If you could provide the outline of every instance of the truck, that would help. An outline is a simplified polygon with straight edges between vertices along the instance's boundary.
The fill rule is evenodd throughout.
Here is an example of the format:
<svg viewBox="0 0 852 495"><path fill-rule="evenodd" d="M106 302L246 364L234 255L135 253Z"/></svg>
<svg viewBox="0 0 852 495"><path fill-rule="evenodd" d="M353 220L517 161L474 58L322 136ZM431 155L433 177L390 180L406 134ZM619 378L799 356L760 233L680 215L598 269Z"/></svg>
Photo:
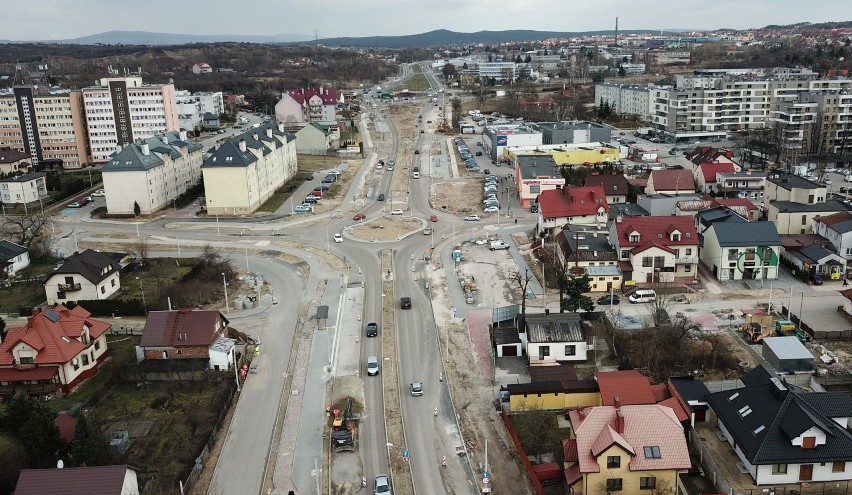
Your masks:
<svg viewBox="0 0 852 495"><path fill-rule="evenodd" d="M649 137L653 134L653 130L654 129L645 127L646 128L639 128L634 131L634 136L639 137L645 138Z"/></svg>

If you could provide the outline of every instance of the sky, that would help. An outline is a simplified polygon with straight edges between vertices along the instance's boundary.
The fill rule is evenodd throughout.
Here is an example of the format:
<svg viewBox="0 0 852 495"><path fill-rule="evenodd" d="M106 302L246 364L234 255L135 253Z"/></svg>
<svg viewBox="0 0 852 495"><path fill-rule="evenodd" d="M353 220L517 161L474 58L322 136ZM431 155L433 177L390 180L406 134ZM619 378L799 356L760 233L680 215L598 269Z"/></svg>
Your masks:
<svg viewBox="0 0 852 495"><path fill-rule="evenodd" d="M0 38L18 41L68 39L116 30L145 31L163 33L265 35L298 34L321 38L416 34L438 29L466 32L518 29L570 32L612 29L618 16L620 29L710 30L722 27L740 29L776 24L852 20L852 1L843 0L589 0L323 0L5 0L0 0L0 7L4 20L0 29Z"/></svg>

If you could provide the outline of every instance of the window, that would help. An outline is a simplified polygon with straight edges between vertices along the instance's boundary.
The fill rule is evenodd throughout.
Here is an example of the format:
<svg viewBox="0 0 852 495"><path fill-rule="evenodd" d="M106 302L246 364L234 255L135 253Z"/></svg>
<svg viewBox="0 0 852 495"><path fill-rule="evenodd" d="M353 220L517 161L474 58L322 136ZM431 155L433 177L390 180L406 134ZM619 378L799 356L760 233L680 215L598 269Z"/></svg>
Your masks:
<svg viewBox="0 0 852 495"><path fill-rule="evenodd" d="M105 292L105 286L101 286L100 289L101 294L104 294Z"/></svg>
<svg viewBox="0 0 852 495"><path fill-rule="evenodd" d="M691 273L692 269L692 265L687 264L685 265L684 266L684 272L687 273Z"/></svg>
<svg viewBox="0 0 852 495"><path fill-rule="evenodd" d="M642 266L645 267L652 267L653 259L652 257L643 257L642 260Z"/></svg>
<svg viewBox="0 0 852 495"><path fill-rule="evenodd" d="M65 300L66 298L66 294L64 291L61 291L57 292L57 299L61 300Z"/></svg>
<svg viewBox="0 0 852 495"><path fill-rule="evenodd" d="M89 357L87 354L83 354L82 357L83 365L85 366L89 364Z"/></svg>
<svg viewBox="0 0 852 495"><path fill-rule="evenodd" d="M787 474L787 464L773 464L772 467L772 474L775 475L783 474Z"/></svg>
<svg viewBox="0 0 852 495"><path fill-rule="evenodd" d="M20 364L34 364L34 357L30 356L25 356L21 355L19 359Z"/></svg>
<svg viewBox="0 0 852 495"><path fill-rule="evenodd" d="M802 215L801 219L801 223L802 225L806 225L807 223L807 215Z"/></svg>
<svg viewBox="0 0 852 495"><path fill-rule="evenodd" d="M620 468L620 456L607 456L607 468Z"/></svg>
<svg viewBox="0 0 852 495"><path fill-rule="evenodd" d="M100 348L100 344L98 340L96 340L94 346L95 350L99 350Z"/></svg>
<svg viewBox="0 0 852 495"><path fill-rule="evenodd" d="M674 242L679 242L680 240L680 234L678 233L673 233L671 236L671 240Z"/></svg>
<svg viewBox="0 0 852 495"><path fill-rule="evenodd" d="M640 237L639 234L631 234L630 237L630 242L635 243L639 242Z"/></svg>
<svg viewBox="0 0 852 495"><path fill-rule="evenodd" d="M845 472L845 467L846 463L843 461L839 461L837 462L833 462L832 465L832 472L834 473Z"/></svg>
<svg viewBox="0 0 852 495"><path fill-rule="evenodd" d="M575 356L576 354L576 346L574 345L565 345L564 355L567 356Z"/></svg>
<svg viewBox="0 0 852 495"><path fill-rule="evenodd" d="M73 368L75 371L79 369L79 364L77 360L78 359L74 359L72 363L73 367Z"/></svg>
<svg viewBox="0 0 852 495"><path fill-rule="evenodd" d="M111 286L114 287L115 287L115 279L112 279L111 282Z"/></svg>
<svg viewBox="0 0 852 495"><path fill-rule="evenodd" d="M685 251L685 256L690 256L692 251L692 249L690 248L686 248Z"/></svg>
<svg viewBox="0 0 852 495"><path fill-rule="evenodd" d="M612 478L607 480L606 485L606 491L622 491L622 478Z"/></svg>
<svg viewBox="0 0 852 495"><path fill-rule="evenodd" d="M630 255L630 250L622 250L621 254L621 258L624 259L629 259ZM852 248L851 248L849 249L848 250L850 255L852 255Z"/></svg>
<svg viewBox="0 0 852 495"><path fill-rule="evenodd" d="M656 489L656 477L640 477L640 489L645 490Z"/></svg>
<svg viewBox="0 0 852 495"><path fill-rule="evenodd" d="M661 454L659 446L644 446L644 452L645 458L652 459L657 459L661 458Z"/></svg>

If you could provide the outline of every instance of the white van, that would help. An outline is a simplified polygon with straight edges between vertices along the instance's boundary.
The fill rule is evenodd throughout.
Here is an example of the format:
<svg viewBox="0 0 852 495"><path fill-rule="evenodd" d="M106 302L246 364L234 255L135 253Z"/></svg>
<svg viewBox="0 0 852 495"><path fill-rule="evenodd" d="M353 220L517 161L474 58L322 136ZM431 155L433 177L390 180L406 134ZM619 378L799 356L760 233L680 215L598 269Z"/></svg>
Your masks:
<svg viewBox="0 0 852 495"><path fill-rule="evenodd" d="M508 250L510 247L510 245L502 241L491 241L489 247L491 251L500 250Z"/></svg>
<svg viewBox="0 0 852 495"><path fill-rule="evenodd" d="M650 289L639 289L630 294L628 298L629 301L634 304L652 302L656 301L657 296L655 291Z"/></svg>

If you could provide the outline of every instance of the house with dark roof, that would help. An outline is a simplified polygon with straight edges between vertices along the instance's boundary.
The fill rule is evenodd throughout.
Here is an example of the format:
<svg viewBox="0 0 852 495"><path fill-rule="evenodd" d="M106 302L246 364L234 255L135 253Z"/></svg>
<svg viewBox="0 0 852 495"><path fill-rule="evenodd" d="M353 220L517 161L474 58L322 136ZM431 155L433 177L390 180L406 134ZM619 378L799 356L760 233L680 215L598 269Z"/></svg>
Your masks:
<svg viewBox="0 0 852 495"><path fill-rule="evenodd" d="M40 469L22 469L14 493L20 495L139 495L140 491L135 469L125 465Z"/></svg>
<svg viewBox="0 0 852 495"><path fill-rule="evenodd" d="M840 212L825 216L819 215L814 216L813 221L813 232L828 240L833 246L836 253L848 260L852 260L852 212L846 211Z"/></svg>
<svg viewBox="0 0 852 495"><path fill-rule="evenodd" d="M597 406L600 402L600 396L597 381L589 379L554 379L527 383L507 384L506 388L509 394L509 406L512 412L528 410L556 410L565 411L578 408L585 408ZM529 370L540 369L546 370L565 367L564 365L558 366L533 366Z"/></svg>
<svg viewBox="0 0 852 495"><path fill-rule="evenodd" d="M834 199L812 203L804 203L782 200L770 201L766 205L767 218L776 224L779 234L802 234L814 232L813 220L818 216L828 216L835 213L848 211L852 209L845 203Z"/></svg>
<svg viewBox="0 0 852 495"><path fill-rule="evenodd" d="M252 213L271 197L285 182L294 176L297 171L297 159L294 135L284 131L284 125L268 122L226 140L214 150L204 161L201 167L206 201L204 207L209 215L240 215Z"/></svg>
<svg viewBox="0 0 852 495"><path fill-rule="evenodd" d="M646 217L620 217L610 224L609 241L619 255L619 265L623 281L633 280L637 285L660 283L694 284L697 279L697 270L699 237L691 216L648 216Z"/></svg>
<svg viewBox="0 0 852 495"><path fill-rule="evenodd" d="M707 194L717 191L716 187L717 183L717 174L727 172L736 172L739 167L732 162L724 162L718 163L707 162L699 164L694 170L693 173L696 185L696 191Z"/></svg>
<svg viewBox="0 0 852 495"><path fill-rule="evenodd" d="M748 473L757 486L807 483L812 482L844 482L852 479L852 434L849 429L852 412L852 396L847 392L809 392L786 383L761 368L759 375L751 374L742 378L744 387L706 395L707 401L715 416L720 439L727 442L738 458L738 468Z"/></svg>
<svg viewBox="0 0 852 495"><path fill-rule="evenodd" d="M0 346L0 398L5 399L20 391L36 396L69 392L78 384L96 374L100 363L108 356L106 334L111 327L110 323L91 318L91 314L79 305L70 310L61 305L49 310L36 310L23 326L9 328L5 339Z"/></svg>
<svg viewBox="0 0 852 495"><path fill-rule="evenodd" d="M712 223L701 235L700 259L718 280L775 280L778 275L778 265L782 242L774 223L770 222L718 221Z"/></svg>
<svg viewBox="0 0 852 495"><path fill-rule="evenodd" d="M685 155L687 159L693 163L697 167L704 163L736 163L733 159L733 151L729 149L718 149L711 146L699 146L694 149Z"/></svg>
<svg viewBox="0 0 852 495"><path fill-rule="evenodd" d="M30 265L29 249L7 240L0 240L0 268L2 268L7 278L14 277L17 273Z"/></svg>
<svg viewBox="0 0 852 495"><path fill-rule="evenodd" d="M220 122L219 115L215 114L211 112L205 112L202 116L202 128L206 130L215 130L220 128Z"/></svg>
<svg viewBox="0 0 852 495"><path fill-rule="evenodd" d="M0 147L0 173L8 174L15 173L26 173L32 171L31 158L29 154L10 147Z"/></svg>
<svg viewBox="0 0 852 495"><path fill-rule="evenodd" d="M779 201L787 201L805 204L810 204L823 202L827 197L827 186L809 180L794 174L780 173L773 173L768 176L765 188L764 202Z"/></svg>
<svg viewBox="0 0 852 495"><path fill-rule="evenodd" d="M585 330L579 316L574 313L553 313L549 314L527 314L522 320L523 330L521 334L526 346L526 352L531 366L547 364L585 362L590 348Z"/></svg>
<svg viewBox="0 0 852 495"><path fill-rule="evenodd" d="M674 195L691 194L696 192L695 184L693 176L689 170L683 169L666 169L664 170L653 170L649 176L646 188L646 193L650 195L657 194L667 194Z"/></svg>
<svg viewBox="0 0 852 495"><path fill-rule="evenodd" d="M126 146L115 154L102 168L102 172L107 210L109 214L124 215L135 215L135 205L139 206L140 214L147 215L166 207L172 207L176 198L198 184L201 179L201 167L203 159L202 145L189 138L186 131L165 133L145 139L140 139Z"/></svg>
<svg viewBox="0 0 852 495"><path fill-rule="evenodd" d="M561 174L560 167L554 159L553 154L535 153L519 154L515 156L514 165L515 175L519 180L515 180L515 189L522 207L527 208L536 201L542 193L564 188L566 182Z"/></svg>
<svg viewBox="0 0 852 495"><path fill-rule="evenodd" d="M309 123L298 130L295 134L295 144L297 153L306 154L325 154L332 145L332 136L327 127L317 123Z"/></svg>
<svg viewBox="0 0 852 495"><path fill-rule="evenodd" d="M825 279L832 280L841 280L846 272L847 260L837 254L833 251L817 243L815 243L796 250L789 250L785 249L782 254L782 258L788 261L794 266L797 271L812 274L818 274Z"/></svg>
<svg viewBox="0 0 852 495"><path fill-rule="evenodd" d="M667 381L666 386L671 397L677 401L686 413L688 417L688 423L684 426L688 429L694 428L697 423L701 424L706 423L709 419L707 412L710 409L705 396L710 393L704 383L693 376L688 376L684 377L670 377Z"/></svg>
<svg viewBox="0 0 852 495"><path fill-rule="evenodd" d="M733 209L722 206L711 206L699 212L695 215L696 225L699 235L703 234L711 225L717 222L742 223L749 221L745 217Z"/></svg>
<svg viewBox="0 0 852 495"><path fill-rule="evenodd" d="M612 289L620 290L621 284L621 273L619 267L618 253L609 242L608 238L609 234L608 230L578 225L565 225L559 233L555 234L555 252L557 260L561 266L570 265L573 271L581 269L589 275L592 291L608 291Z"/></svg>
<svg viewBox="0 0 852 495"><path fill-rule="evenodd" d="M288 90L282 94L281 99L275 104L275 121L287 125L310 122L331 123L336 122L336 111L338 102L336 88L320 87L318 88L301 88Z"/></svg>
<svg viewBox="0 0 852 495"><path fill-rule="evenodd" d="M650 216L649 212L637 204L633 203L623 203L619 204L610 204L609 220L612 221L619 217L640 216Z"/></svg>
<svg viewBox="0 0 852 495"><path fill-rule="evenodd" d="M611 174L594 174L587 176L584 180L584 186L601 186L606 196L608 204L611 206L615 204L623 204L627 203L627 197L629 193L629 183L623 174L614 172Z"/></svg>
<svg viewBox="0 0 852 495"><path fill-rule="evenodd" d="M119 260L125 256L118 253L106 253L88 249L80 253L76 253L69 257L48 277L44 283L45 292L48 304L63 303L67 301L94 300L108 299L121 288L119 275L121 267Z"/></svg>
<svg viewBox="0 0 852 495"><path fill-rule="evenodd" d="M152 311L148 313L139 346L141 353L141 360L198 360L206 362L206 369L220 370L232 368L235 362L236 340L227 337L228 320L217 310L192 310L187 307L178 310L164 311Z"/></svg>
<svg viewBox="0 0 852 495"><path fill-rule="evenodd" d="M566 186L553 190L547 190L538 195L539 210L538 215L538 232L546 232L553 234L566 224L590 226L605 226L608 218L609 206L603 188L599 186L584 187Z"/></svg>
<svg viewBox="0 0 852 495"><path fill-rule="evenodd" d="M573 494L591 495L603 492L643 493L647 491L667 492L677 487L677 475L691 468L691 463L683 427L672 409L661 404L627 405L616 403L615 405L576 409L568 411L573 437L562 440L565 466L565 479Z"/></svg>

